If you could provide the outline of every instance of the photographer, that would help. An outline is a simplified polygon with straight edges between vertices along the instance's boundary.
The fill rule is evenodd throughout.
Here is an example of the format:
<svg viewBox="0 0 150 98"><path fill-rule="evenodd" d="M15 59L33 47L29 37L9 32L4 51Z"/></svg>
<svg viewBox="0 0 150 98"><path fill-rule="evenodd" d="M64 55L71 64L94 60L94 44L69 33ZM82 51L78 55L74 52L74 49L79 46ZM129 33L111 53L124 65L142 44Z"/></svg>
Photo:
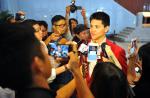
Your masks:
<svg viewBox="0 0 150 98"><path fill-rule="evenodd" d="M70 12L73 13L78 10L81 10L81 14L83 18L85 27L89 28L88 27L88 22L86 16L86 10L80 6L76 6L74 1L73 3L72 1L72 5L67 6L66 9L66 19L67 23L66 21L68 28L69 26L70 33L71 31L72 36L74 36L73 29L77 26L78 22L79 21L74 18L70 18L69 20Z"/></svg>

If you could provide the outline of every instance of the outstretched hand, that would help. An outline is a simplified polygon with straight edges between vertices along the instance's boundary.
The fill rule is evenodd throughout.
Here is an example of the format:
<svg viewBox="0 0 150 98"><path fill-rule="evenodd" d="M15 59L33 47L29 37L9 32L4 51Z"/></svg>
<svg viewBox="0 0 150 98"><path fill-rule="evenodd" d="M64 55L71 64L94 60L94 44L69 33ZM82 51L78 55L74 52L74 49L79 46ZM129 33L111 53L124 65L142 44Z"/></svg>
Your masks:
<svg viewBox="0 0 150 98"><path fill-rule="evenodd" d="M70 12L70 5L66 7L66 14L69 14Z"/></svg>
<svg viewBox="0 0 150 98"><path fill-rule="evenodd" d="M86 17L86 11L83 7L82 9L81 14L83 17Z"/></svg>
<svg viewBox="0 0 150 98"><path fill-rule="evenodd" d="M68 66L68 70L69 69L73 72L74 72L78 69L80 69L79 66L79 60L78 55L77 51L78 53L77 48L77 44L75 42L71 41L70 41L65 44L68 44L72 46L72 51L68 54L70 58L69 62L67 68Z"/></svg>

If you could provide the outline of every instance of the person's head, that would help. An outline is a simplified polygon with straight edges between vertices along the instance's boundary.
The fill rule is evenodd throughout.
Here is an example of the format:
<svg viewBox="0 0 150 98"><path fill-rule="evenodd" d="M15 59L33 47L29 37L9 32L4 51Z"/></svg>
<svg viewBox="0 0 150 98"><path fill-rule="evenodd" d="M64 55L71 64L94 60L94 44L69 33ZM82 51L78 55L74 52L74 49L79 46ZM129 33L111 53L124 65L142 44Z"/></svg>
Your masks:
<svg viewBox="0 0 150 98"><path fill-rule="evenodd" d="M73 18L70 18L69 21L69 28L71 31L72 33L72 31L78 24L78 23L77 19Z"/></svg>
<svg viewBox="0 0 150 98"><path fill-rule="evenodd" d="M55 15L51 20L52 25L52 29L54 33L59 33L61 35L65 33L67 29L66 22L66 21L65 17L64 17L60 15Z"/></svg>
<svg viewBox="0 0 150 98"><path fill-rule="evenodd" d="M37 38L37 39L41 41L42 39L42 33L41 28L38 21L32 19L28 19L23 22L21 23L24 24L28 25L34 28L35 32L34 33Z"/></svg>
<svg viewBox="0 0 150 98"><path fill-rule="evenodd" d="M8 18L7 16L6 22L9 23L15 23L16 21L14 16L9 16Z"/></svg>
<svg viewBox="0 0 150 98"><path fill-rule="evenodd" d="M85 31L88 29L84 24L78 24L73 30L74 34L78 35L81 41L82 40L87 40L89 38L89 34Z"/></svg>
<svg viewBox="0 0 150 98"><path fill-rule="evenodd" d="M139 58L140 61L142 65L141 64L142 68L142 75L140 80L138 81L150 81L149 73L150 71L150 42L148 43L147 43L140 47L138 52Z"/></svg>
<svg viewBox="0 0 150 98"><path fill-rule="evenodd" d="M48 33L48 23L47 25L46 21L38 21L41 28L42 33L42 37L45 37Z"/></svg>
<svg viewBox="0 0 150 98"><path fill-rule="evenodd" d="M110 19L109 15L104 12L97 12L93 13L90 17L90 32L92 40L96 41L100 41L104 39L106 35L104 34L107 32L108 32L110 24Z"/></svg>
<svg viewBox="0 0 150 98"><path fill-rule="evenodd" d="M90 88L92 92L95 97L96 98L127 98L128 94L128 83L125 75L117 66L110 62L100 62L102 63L97 63L93 71L92 76L92 81L90 87Z"/></svg>
<svg viewBox="0 0 150 98"><path fill-rule="evenodd" d="M35 84L38 84L34 79L38 77L43 78L41 79L46 79L50 76L50 72L51 68L50 63L46 54L41 48L41 44L40 43L37 39L34 34L34 29L31 27L27 25L17 24L0 24L0 34L1 32L0 41L0 60L1 58L0 66L1 64L0 73L0 85L3 87L7 87L17 91L22 89L34 86L38 86Z"/></svg>

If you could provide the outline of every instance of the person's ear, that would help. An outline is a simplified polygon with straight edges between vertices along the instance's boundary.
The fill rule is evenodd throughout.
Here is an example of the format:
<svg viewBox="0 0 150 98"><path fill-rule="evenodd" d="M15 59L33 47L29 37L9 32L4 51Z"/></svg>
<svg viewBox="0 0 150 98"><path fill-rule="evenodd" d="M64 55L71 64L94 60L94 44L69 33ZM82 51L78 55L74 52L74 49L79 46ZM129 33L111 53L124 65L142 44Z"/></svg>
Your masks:
<svg viewBox="0 0 150 98"><path fill-rule="evenodd" d="M44 69L43 65L44 66L43 60L36 56L37 57L34 57L32 65L32 70L34 74L36 74L43 73Z"/></svg>
<svg viewBox="0 0 150 98"><path fill-rule="evenodd" d="M108 32L110 27L111 26L106 26L105 28L105 32Z"/></svg>
<svg viewBox="0 0 150 98"><path fill-rule="evenodd" d="M52 25L52 30L54 31L56 29L55 25Z"/></svg>

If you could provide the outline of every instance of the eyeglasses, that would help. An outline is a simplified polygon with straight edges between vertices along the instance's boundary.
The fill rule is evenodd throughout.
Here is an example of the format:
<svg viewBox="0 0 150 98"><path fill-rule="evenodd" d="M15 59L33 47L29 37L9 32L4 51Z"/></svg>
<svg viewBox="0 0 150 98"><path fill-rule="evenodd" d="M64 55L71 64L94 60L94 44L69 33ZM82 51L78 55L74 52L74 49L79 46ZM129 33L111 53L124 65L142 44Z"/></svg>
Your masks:
<svg viewBox="0 0 150 98"><path fill-rule="evenodd" d="M65 24L56 25L55 23L55 26L61 27L65 27L67 25Z"/></svg>

